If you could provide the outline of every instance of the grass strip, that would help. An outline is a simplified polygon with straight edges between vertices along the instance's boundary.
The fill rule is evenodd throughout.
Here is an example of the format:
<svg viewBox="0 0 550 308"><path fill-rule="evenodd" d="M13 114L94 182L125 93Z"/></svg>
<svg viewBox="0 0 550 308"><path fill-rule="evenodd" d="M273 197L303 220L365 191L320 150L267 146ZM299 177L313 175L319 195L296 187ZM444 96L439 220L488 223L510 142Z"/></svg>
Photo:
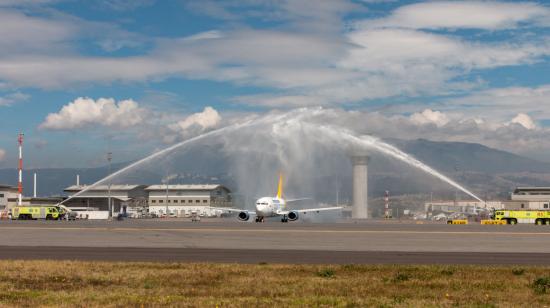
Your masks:
<svg viewBox="0 0 550 308"><path fill-rule="evenodd" d="M446 265L301 265L259 264L161 263L94 262L76 261L36 261L6 260L0 262L0 306L56 307L63 306L108 306L249 307L281 306L394 307L449 307L454 306L481 307L513 306L532 307L550 306L550 267L529 267Z"/></svg>

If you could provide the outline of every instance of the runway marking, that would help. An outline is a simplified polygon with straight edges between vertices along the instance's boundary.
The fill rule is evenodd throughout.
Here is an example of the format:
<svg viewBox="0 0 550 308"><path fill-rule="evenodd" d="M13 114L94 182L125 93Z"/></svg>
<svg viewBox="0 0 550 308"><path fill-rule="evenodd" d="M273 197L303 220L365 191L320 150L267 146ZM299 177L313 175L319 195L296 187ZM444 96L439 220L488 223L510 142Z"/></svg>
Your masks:
<svg viewBox="0 0 550 308"><path fill-rule="evenodd" d="M0 229L23 230L44 230L69 231L82 230L105 231L124 231L141 232L145 231L154 232L215 232L219 233L226 232L234 232L249 233L253 232L272 233L329 233L351 234L353 233L362 234L438 234L461 235L521 235L519 236L527 235L550 236L550 232L494 232L472 231L424 231L390 230L318 230L296 229L232 229L226 228L222 229L218 228L135 228L113 227L16 227L0 226Z"/></svg>

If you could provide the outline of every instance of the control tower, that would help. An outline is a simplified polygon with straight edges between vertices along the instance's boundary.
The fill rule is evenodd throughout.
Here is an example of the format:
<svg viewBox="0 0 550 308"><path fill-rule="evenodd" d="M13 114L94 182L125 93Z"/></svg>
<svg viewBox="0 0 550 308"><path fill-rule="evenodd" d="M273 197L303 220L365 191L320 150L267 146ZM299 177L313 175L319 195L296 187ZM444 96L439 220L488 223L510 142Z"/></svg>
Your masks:
<svg viewBox="0 0 550 308"><path fill-rule="evenodd" d="M352 156L353 176L353 196L352 219L368 219L368 167L369 157L365 155L361 155L359 156Z"/></svg>

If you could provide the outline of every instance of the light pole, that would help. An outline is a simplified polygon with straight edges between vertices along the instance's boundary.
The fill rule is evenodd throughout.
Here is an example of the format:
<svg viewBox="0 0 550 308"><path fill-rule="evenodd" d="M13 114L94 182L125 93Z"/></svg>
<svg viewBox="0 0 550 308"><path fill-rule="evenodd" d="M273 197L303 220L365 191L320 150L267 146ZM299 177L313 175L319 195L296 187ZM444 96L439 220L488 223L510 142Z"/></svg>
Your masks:
<svg viewBox="0 0 550 308"><path fill-rule="evenodd" d="M168 218L169 214L169 207L168 203L169 197L169 184L170 180L175 179L178 177L178 174L169 174L171 175L167 175L164 179L161 180L165 183L166 187L166 194L165 199L166 207L166 215Z"/></svg>
<svg viewBox="0 0 550 308"><path fill-rule="evenodd" d="M166 216L168 219L169 215L169 208L168 201L169 185L169 180L168 177L165 181L166 187L166 201L165 199L166 207Z"/></svg>
<svg viewBox="0 0 550 308"><path fill-rule="evenodd" d="M108 189L108 203L109 217L111 217L112 219L113 215L114 207L112 206L111 191L111 179L109 180ZM111 175L112 169L111 163L112 161L112 152L108 152L107 154L107 158L109 165L109 175Z"/></svg>

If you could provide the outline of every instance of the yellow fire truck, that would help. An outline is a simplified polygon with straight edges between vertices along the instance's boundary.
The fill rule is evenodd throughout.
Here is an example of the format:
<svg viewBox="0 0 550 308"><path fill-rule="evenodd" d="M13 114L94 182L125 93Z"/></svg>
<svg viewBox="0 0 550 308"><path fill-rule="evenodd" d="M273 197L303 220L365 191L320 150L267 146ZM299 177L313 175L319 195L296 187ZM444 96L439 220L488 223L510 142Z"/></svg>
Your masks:
<svg viewBox="0 0 550 308"><path fill-rule="evenodd" d="M62 208L58 206L17 206L12 209L12 219L23 220L45 219L48 220L58 220L63 219L67 212Z"/></svg>
<svg viewBox="0 0 550 308"><path fill-rule="evenodd" d="M507 224L514 224L523 223L541 225L550 225L550 211L546 210L496 210L494 213L494 220L506 221Z"/></svg>

